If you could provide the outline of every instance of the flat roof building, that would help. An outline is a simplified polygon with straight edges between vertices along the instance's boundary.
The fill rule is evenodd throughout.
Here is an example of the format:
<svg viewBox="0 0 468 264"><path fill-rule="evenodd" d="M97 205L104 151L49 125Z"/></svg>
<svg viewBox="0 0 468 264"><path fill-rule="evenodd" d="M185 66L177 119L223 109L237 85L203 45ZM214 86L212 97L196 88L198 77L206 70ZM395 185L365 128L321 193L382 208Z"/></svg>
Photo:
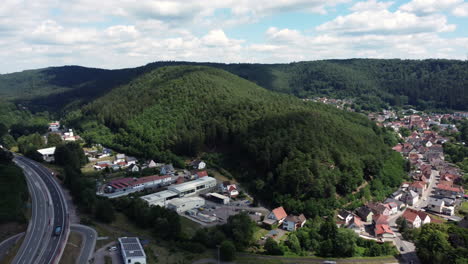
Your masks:
<svg viewBox="0 0 468 264"><path fill-rule="evenodd" d="M160 205L158 206L164 207L167 205L167 201L168 201L174 198L177 198L179 194L175 192L167 190L147 195L140 197L142 199L146 202L147 202L149 206L155 206Z"/></svg>
<svg viewBox="0 0 468 264"><path fill-rule="evenodd" d="M179 213L183 212L197 208L199 208L205 205L205 201L203 198L197 197L186 197L182 198L176 198L169 201L167 205L167 208L175 211Z"/></svg>
<svg viewBox="0 0 468 264"><path fill-rule="evenodd" d="M176 185L170 186L169 185L168 190L178 193L180 198L181 197L195 195L203 191L216 187L217 183L215 178L209 177L203 177L192 181L183 183Z"/></svg>
<svg viewBox="0 0 468 264"><path fill-rule="evenodd" d="M135 237L120 237L122 238L118 238L122 255L123 263L128 264L140 263L141 264L146 264L146 255L143 248L142 247L139 238Z"/></svg>

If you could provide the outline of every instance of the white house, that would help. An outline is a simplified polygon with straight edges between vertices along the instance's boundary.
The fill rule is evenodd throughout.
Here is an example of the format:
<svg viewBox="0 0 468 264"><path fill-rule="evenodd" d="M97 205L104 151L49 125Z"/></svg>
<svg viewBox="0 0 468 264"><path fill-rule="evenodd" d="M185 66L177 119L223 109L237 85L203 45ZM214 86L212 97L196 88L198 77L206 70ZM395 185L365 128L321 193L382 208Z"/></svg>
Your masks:
<svg viewBox="0 0 468 264"><path fill-rule="evenodd" d="M206 168L206 163L200 160L196 160L192 162L191 163L190 165L195 169L202 170Z"/></svg>
<svg viewBox="0 0 468 264"><path fill-rule="evenodd" d="M405 202L410 205L414 205L418 202L419 198L419 194L415 192L412 190L411 190L406 194L405 198Z"/></svg>
<svg viewBox="0 0 468 264"><path fill-rule="evenodd" d="M412 210L406 209L402 216L404 218L405 218L409 226L413 228L417 228L421 227L422 222L418 214L416 213Z"/></svg>
<svg viewBox="0 0 468 264"><path fill-rule="evenodd" d="M345 222L345 225L348 225L353 218L353 215L348 211L344 210L340 210L340 211L337 216L339 219Z"/></svg>
<svg viewBox="0 0 468 264"><path fill-rule="evenodd" d="M125 158L125 154L118 154L115 156L115 159L114 163L116 164L120 162L124 162L126 161Z"/></svg>

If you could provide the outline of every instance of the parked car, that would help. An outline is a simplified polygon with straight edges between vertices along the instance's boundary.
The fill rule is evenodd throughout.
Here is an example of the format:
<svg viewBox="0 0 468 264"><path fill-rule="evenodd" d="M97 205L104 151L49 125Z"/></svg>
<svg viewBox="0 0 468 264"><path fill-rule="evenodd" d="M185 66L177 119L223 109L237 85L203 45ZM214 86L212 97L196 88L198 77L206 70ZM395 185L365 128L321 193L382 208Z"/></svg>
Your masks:
<svg viewBox="0 0 468 264"><path fill-rule="evenodd" d="M117 247L115 246L111 246L113 247L109 247L109 251L116 251L117 249Z"/></svg>

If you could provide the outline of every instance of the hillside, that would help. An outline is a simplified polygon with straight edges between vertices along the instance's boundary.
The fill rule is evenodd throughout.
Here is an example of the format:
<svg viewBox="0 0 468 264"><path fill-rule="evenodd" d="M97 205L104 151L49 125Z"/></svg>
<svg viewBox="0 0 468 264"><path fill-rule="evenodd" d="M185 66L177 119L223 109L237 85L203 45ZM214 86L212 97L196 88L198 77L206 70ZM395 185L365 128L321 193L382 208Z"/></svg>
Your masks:
<svg viewBox="0 0 468 264"><path fill-rule="evenodd" d="M411 60L351 59L349 60L329 60L281 64L232 64L177 62L157 62L131 69L111 70L94 69L75 66L53 67L10 74L0 75L0 96L26 105L34 111L58 111L77 107L104 94L114 88L127 83L136 77L161 67L183 65L191 65L208 66L223 69L268 89L301 97L329 96L338 98L349 97L355 98L358 106L365 110L375 110L386 104L401 106L409 103L421 109L437 108L441 109L468 110L468 95L465 90L468 85L468 62L451 60Z"/></svg>
<svg viewBox="0 0 468 264"><path fill-rule="evenodd" d="M365 180L372 180L380 187L376 192L388 192L400 183L403 176L401 156L393 156L385 142L394 143L388 133L358 114L341 111L325 105L305 102L295 97L271 92L252 83L222 70L201 66L172 66L158 69L139 77L127 84L116 88L77 111L71 112L64 122L79 129L82 136L89 142L99 142L130 154L151 158L183 165L180 156L194 156L207 151L211 156L222 155L216 161L229 167L246 186L263 200L273 204L284 203L292 211L304 210L309 215L317 215L338 205L334 201L336 194L344 196L349 194ZM316 208L303 209L306 204L315 204Z"/></svg>

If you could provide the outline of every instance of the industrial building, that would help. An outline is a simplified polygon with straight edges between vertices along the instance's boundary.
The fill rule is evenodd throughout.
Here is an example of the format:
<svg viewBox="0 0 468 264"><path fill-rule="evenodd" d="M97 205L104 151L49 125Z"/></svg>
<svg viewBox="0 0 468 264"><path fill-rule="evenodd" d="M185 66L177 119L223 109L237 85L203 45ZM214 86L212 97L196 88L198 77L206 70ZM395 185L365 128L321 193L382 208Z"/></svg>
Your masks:
<svg viewBox="0 0 468 264"><path fill-rule="evenodd" d="M53 162L55 159L55 153L56 147L49 147L51 148L40 149L36 150L42 155L43 160L47 162Z"/></svg>
<svg viewBox="0 0 468 264"><path fill-rule="evenodd" d="M112 193L121 191L130 193L143 190L143 189L156 187L169 185L171 182L171 176L155 176L150 176L138 178L123 178L110 181L107 185L104 190L107 193Z"/></svg>
<svg viewBox="0 0 468 264"><path fill-rule="evenodd" d="M197 197L186 197L182 198L176 198L169 201L168 200L167 208L175 211L179 213L187 211L192 209L199 208L205 205L205 201L203 198Z"/></svg>
<svg viewBox="0 0 468 264"><path fill-rule="evenodd" d="M216 179L215 179L211 177L203 177L192 181L179 184L170 186L169 185L168 190L177 193L179 197L189 196L191 195L195 195L203 191L208 191L213 188L217 185Z"/></svg>
<svg viewBox="0 0 468 264"><path fill-rule="evenodd" d="M120 246L121 253L123 261L123 263L130 264L138 263L142 264L146 264L146 255L143 248L142 247L139 238L135 237L121 237L123 238L118 238L118 239Z"/></svg>
<svg viewBox="0 0 468 264"><path fill-rule="evenodd" d="M147 195L140 197L142 199L146 202L147 202L149 206L156 206L165 207L167 206L167 202L172 199L178 197L178 193L171 191L165 190L167 191L163 191Z"/></svg>
<svg viewBox="0 0 468 264"><path fill-rule="evenodd" d="M230 198L226 196L216 193L208 193L206 196L206 197L215 202L223 204L229 204L230 200Z"/></svg>

